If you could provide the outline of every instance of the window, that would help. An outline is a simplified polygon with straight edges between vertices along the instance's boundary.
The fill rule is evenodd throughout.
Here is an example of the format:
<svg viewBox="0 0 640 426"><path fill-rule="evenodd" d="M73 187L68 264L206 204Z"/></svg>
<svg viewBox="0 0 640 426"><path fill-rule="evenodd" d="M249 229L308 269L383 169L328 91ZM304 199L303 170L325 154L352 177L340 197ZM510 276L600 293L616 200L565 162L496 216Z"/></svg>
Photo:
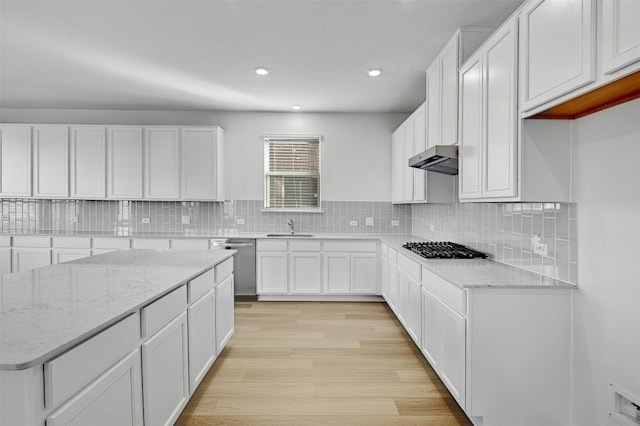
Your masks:
<svg viewBox="0 0 640 426"><path fill-rule="evenodd" d="M322 137L318 135L307 135L305 136L264 136L265 184L265 208L284 210L320 210L320 144Z"/></svg>

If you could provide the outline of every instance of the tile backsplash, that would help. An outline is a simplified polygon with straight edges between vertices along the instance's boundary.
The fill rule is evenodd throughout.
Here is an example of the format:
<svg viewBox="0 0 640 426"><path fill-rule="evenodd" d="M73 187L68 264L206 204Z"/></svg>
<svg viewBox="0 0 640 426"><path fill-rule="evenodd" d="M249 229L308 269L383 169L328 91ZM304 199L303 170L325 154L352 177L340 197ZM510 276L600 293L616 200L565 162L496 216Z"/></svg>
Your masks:
<svg viewBox="0 0 640 426"><path fill-rule="evenodd" d="M411 215L413 234L433 241L453 241L486 253L491 257L501 262L565 281L577 284L577 220L575 203L461 203L457 204L429 204L413 205ZM547 255L543 256L533 253L531 239L535 235L541 235L543 243L548 245Z"/></svg>
<svg viewBox="0 0 640 426"><path fill-rule="evenodd" d="M403 205L393 205L389 202L349 201L326 201L321 204L324 213L303 213L263 212L263 200L236 200L223 202L98 201L68 200L1 199L2 217L0 232L7 233L70 232L112 232L119 235L126 235L139 232L164 233L182 233L187 235L214 234L233 234L241 232L288 232L287 220L294 218L296 232L331 233L409 233L411 229L411 207ZM183 215L189 218L189 224L182 224ZM373 225L366 225L366 218L373 218Z"/></svg>

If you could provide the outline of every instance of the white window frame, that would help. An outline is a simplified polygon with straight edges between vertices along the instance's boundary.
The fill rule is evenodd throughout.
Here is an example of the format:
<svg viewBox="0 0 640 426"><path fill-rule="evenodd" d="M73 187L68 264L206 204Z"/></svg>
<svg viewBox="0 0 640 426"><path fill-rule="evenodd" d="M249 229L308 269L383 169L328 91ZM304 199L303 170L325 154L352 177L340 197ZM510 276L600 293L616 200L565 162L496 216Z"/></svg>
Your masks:
<svg viewBox="0 0 640 426"><path fill-rule="evenodd" d="M263 181L263 195L264 199L263 204L263 212L299 212L322 213L321 204L321 194L322 186L321 182L322 170L322 152L323 136L320 134L263 134ZM268 146L271 141L286 141L289 140L316 140L318 144L318 203L317 207L268 207L269 197L268 177L269 163L269 151Z"/></svg>

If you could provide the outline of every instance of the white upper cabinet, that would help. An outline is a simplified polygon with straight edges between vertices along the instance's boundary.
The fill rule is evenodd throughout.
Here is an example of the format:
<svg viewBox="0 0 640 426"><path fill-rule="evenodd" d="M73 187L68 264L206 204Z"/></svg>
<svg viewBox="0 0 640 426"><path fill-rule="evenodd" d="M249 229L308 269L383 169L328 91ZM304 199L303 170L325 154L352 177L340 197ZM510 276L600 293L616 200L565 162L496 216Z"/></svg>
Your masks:
<svg viewBox="0 0 640 426"><path fill-rule="evenodd" d="M413 152L412 156L416 155L422 152L426 149L426 103L424 103L412 114L413 128ZM413 175L413 201L426 201L426 171L419 169L411 168Z"/></svg>
<svg viewBox="0 0 640 426"><path fill-rule="evenodd" d="M182 199L220 201L224 200L224 131L218 127L211 128L182 128L181 173Z"/></svg>
<svg viewBox="0 0 640 426"><path fill-rule="evenodd" d="M402 170L404 174L403 201L408 202L413 201L414 189L413 168L410 168L408 164L409 160L414 154L413 150L414 146L414 126L413 115L407 119L403 125L405 126L404 139L404 150Z"/></svg>
<svg viewBox="0 0 640 426"><path fill-rule="evenodd" d="M442 52L440 61L441 69L440 83L441 90L440 139L440 143L446 145L452 145L458 142L457 134L458 128L458 69L460 64L459 43L459 37L455 37L445 48Z"/></svg>
<svg viewBox="0 0 640 426"><path fill-rule="evenodd" d="M5 197L28 197L32 195L31 166L31 152L32 148L31 139L31 126L27 125L2 125L0 128L0 196Z"/></svg>
<svg viewBox="0 0 640 426"><path fill-rule="evenodd" d="M108 161L107 174L108 178L107 187L109 198L122 199L141 199L143 195L143 129L140 127L113 127L109 129L108 150Z"/></svg>
<svg viewBox="0 0 640 426"><path fill-rule="evenodd" d="M404 202L404 181L405 177L404 170L404 158L405 126L401 125L392 133L392 150L391 154L392 164L392 203L396 204Z"/></svg>
<svg viewBox="0 0 640 426"><path fill-rule="evenodd" d="M71 128L70 169L70 195L73 198L90 199L102 199L106 197L106 131L105 127L95 126L79 126Z"/></svg>
<svg viewBox="0 0 640 426"><path fill-rule="evenodd" d="M595 81L595 11L594 0L535 0L528 3L520 13L520 106L522 111L527 111L542 105L591 82Z"/></svg>
<svg viewBox="0 0 640 426"><path fill-rule="evenodd" d="M461 129L460 148L460 199L513 197L517 196L517 173L516 166L518 142L517 119L517 20L513 19L498 30L460 70Z"/></svg>
<svg viewBox="0 0 640 426"><path fill-rule="evenodd" d="M180 198L180 135L179 128L175 127L150 127L145 129L144 152L144 185L145 189L144 194L146 199L176 200Z"/></svg>
<svg viewBox="0 0 640 426"><path fill-rule="evenodd" d="M441 143L440 133L441 101L441 86L440 82L441 68L440 60L438 57L426 71L426 104L427 112L426 135L426 140L427 148Z"/></svg>
<svg viewBox="0 0 640 426"><path fill-rule="evenodd" d="M46 198L64 198L69 196L69 128L66 126L50 125L52 126L35 126L33 130L33 183L34 187L33 195L37 197Z"/></svg>
<svg viewBox="0 0 640 426"><path fill-rule="evenodd" d="M602 0L602 6L601 33L602 43L601 47L602 71L605 75L611 74L633 63L640 61L640 0Z"/></svg>
<svg viewBox="0 0 640 426"><path fill-rule="evenodd" d="M483 139L482 135L483 105L483 66L481 52L477 52L460 70L460 121L461 139L459 149L459 199L478 198L482 197L482 157Z"/></svg>

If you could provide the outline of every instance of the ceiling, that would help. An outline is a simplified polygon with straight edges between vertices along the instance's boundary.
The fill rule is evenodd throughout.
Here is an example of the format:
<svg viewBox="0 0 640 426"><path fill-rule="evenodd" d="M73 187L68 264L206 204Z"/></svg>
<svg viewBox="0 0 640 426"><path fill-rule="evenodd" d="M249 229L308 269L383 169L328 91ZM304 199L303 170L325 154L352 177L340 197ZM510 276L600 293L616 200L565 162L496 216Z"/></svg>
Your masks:
<svg viewBox="0 0 640 426"><path fill-rule="evenodd" d="M264 111L291 111L291 104L300 104L305 112L409 112L425 100L424 70L457 27L496 27L520 5L523 0L178 0L169 1L149 0L8 1L0 0L0 106L4 108L45 108ZM381 67L384 73L378 78L367 77L366 69ZM268 76L257 76L254 69L261 65L272 71Z"/></svg>

